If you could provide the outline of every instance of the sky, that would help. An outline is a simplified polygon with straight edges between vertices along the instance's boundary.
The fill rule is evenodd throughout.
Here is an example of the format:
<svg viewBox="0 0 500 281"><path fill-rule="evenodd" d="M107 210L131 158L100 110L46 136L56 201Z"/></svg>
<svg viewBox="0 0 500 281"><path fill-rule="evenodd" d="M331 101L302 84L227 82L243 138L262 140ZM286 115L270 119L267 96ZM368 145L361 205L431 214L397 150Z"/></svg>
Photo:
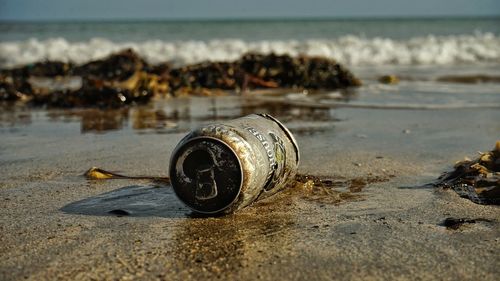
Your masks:
<svg viewBox="0 0 500 281"><path fill-rule="evenodd" d="M244 1L232 0L0 0L0 20L32 21L63 20L126 20L163 19L168 20L191 19L254 19L266 18L270 19L289 18L313 18L414 17L471 16L500 16L500 0L348 0L344 1L330 0L248 0Z"/></svg>

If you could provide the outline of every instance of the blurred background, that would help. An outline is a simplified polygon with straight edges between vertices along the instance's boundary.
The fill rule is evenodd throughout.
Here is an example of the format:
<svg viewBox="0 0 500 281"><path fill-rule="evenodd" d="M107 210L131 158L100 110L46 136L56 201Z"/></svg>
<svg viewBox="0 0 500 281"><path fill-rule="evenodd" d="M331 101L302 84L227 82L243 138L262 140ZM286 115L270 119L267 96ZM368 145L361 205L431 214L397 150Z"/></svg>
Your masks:
<svg viewBox="0 0 500 281"><path fill-rule="evenodd" d="M329 1L325 0L305 1L236 1L224 0L206 1L116 0L100 1L96 0L82 1L50 0L45 1L27 0L0 0L0 66L9 67L45 59L71 61L79 63L102 57L112 52L131 47L150 62L155 63L166 61L183 64L209 60L232 60L249 51L318 55L334 58L350 66L367 65L449 64L500 61L498 35L500 31L500 2L495 0L436 0L408 1L389 0L371 1L360 0L350 1Z"/></svg>
<svg viewBox="0 0 500 281"><path fill-rule="evenodd" d="M335 108L339 102L355 106L421 108L429 105L441 107L478 106L497 104L500 76L500 0L424 0L420 1L378 0L329 1L325 0L252 1L134 0L84 1L52 0L0 0L0 68L7 69L0 77L0 89L4 100L30 101L28 105L55 107L126 107L120 110L71 112L53 110L39 116L34 120L73 120L81 123L81 132L97 132L127 128L165 133L186 131L202 122L232 118L254 112L271 113L284 120L315 121L338 121ZM242 65L240 59L246 53L289 55L295 69L283 62L291 62L289 57L250 57L255 85L266 88L296 88L278 92L280 99L273 102L239 99L234 96L248 83L233 71ZM301 70L310 66L309 75L327 77L331 75L336 82L321 93L308 96L307 87L314 78L292 74ZM195 93L201 95L225 95L217 91L205 91L204 87L229 89L231 97L204 99L181 99L150 103L150 98L166 93L175 97ZM1 116L4 124L32 123L32 113L21 113L8 104ZM298 61L300 55L324 57L327 68ZM338 77L336 61L355 75L356 79L347 72ZM187 65L217 61L232 62L237 64L205 64L183 69ZM337 90L358 84L358 77L363 83L362 87ZM112 57L106 57L126 49L132 50ZM280 77L291 77L285 84ZM315 108L326 103L330 108ZM306 84L294 84L299 78ZM143 105L129 109L128 105Z"/></svg>

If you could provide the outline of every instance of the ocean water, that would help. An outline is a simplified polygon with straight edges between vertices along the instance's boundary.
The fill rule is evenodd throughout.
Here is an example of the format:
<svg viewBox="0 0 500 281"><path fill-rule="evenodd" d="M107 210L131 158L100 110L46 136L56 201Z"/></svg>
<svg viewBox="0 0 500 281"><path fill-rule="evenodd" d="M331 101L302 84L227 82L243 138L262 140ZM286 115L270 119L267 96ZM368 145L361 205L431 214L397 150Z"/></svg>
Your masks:
<svg viewBox="0 0 500 281"><path fill-rule="evenodd" d="M316 20L177 22L154 21L134 22L81 22L37 23L0 23L0 67L9 67L41 60L60 60L81 63L102 57L124 48L132 48L152 63L169 61L179 65L209 60L232 60L249 51L266 53L319 55L335 59L349 66L412 65L500 65L500 18L466 19L388 19L366 20Z"/></svg>

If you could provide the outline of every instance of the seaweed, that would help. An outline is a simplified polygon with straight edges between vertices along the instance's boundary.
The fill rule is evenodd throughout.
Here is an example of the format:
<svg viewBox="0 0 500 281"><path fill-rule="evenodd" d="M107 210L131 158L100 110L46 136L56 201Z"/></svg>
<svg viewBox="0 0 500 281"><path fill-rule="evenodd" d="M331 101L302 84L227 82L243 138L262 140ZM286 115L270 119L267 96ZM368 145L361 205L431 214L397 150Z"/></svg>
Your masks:
<svg viewBox="0 0 500 281"><path fill-rule="evenodd" d="M92 61L74 68L71 72L72 75L95 78L103 80L114 80L123 81L131 77L136 72L142 70L147 64L138 54L131 49L127 49L111 55L101 60Z"/></svg>
<svg viewBox="0 0 500 281"><path fill-rule="evenodd" d="M31 76L46 77L53 77L70 75L73 68L73 64L59 61L41 61L43 62L38 62L11 69L4 69L0 70L0 75L4 76L8 76L27 79Z"/></svg>
<svg viewBox="0 0 500 281"><path fill-rule="evenodd" d="M26 101L33 106L62 107L88 107L113 108L146 103L156 96L205 95L217 95L223 93L238 93L249 89L280 88L322 89L329 90L360 86L362 82L348 70L333 60L327 58L270 54L266 55L253 53L243 55L240 59L230 62L206 62L173 68L168 62L155 65L149 64L131 49L126 49L103 58L80 65L55 61L47 61L30 64L16 68L0 70L0 101ZM80 89L57 89L37 88L29 81L33 77L46 77L56 79L79 76L82 82Z"/></svg>
<svg viewBox="0 0 500 281"><path fill-rule="evenodd" d="M379 76L378 81L381 83L385 84L389 84L394 85L399 83L400 82L400 78L398 76L394 75L384 75L380 77Z"/></svg>
<svg viewBox="0 0 500 281"><path fill-rule="evenodd" d="M472 219L466 218L458 218L448 217L443 221L442 226L444 226L448 229L453 230L457 230L461 228L464 224L474 224L478 222L482 222L491 223L492 221L487 219L481 218Z"/></svg>
<svg viewBox="0 0 500 281"><path fill-rule="evenodd" d="M456 163L453 171L446 172L440 176L436 185L445 188L451 188L462 197L467 198L476 203L481 204L489 204L500 205L500 141L497 141L494 150L484 153L480 153L479 157L473 160L467 159Z"/></svg>

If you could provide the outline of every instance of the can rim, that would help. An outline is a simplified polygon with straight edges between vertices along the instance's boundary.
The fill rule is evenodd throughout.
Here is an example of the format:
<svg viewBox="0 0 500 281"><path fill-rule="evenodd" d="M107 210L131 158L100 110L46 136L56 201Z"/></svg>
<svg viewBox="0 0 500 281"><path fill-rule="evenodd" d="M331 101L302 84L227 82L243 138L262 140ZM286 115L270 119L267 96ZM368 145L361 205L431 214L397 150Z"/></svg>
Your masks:
<svg viewBox="0 0 500 281"><path fill-rule="evenodd" d="M288 137L292 143L295 149L296 156L297 160L297 166L299 165L300 161L300 154L298 144L295 138L289 129L282 123L277 119L269 114L257 114L265 118L267 118L273 121L278 124L278 125L285 133Z"/></svg>
<svg viewBox="0 0 500 281"><path fill-rule="evenodd" d="M171 185L175 195L180 202L181 202L191 210L201 214L216 214L221 212L225 210L237 201L241 193L241 190L243 186L244 180L244 176L242 164L240 159L238 155L233 148L223 141L217 138L208 136L196 136L198 137L191 138L183 143L179 143L172 152L170 157L169 168L170 185ZM175 165L173 165L173 161L175 157L181 148L190 143L201 139L209 139L217 142L222 144L228 148L235 157L237 159L241 177L240 185L237 193L233 200L229 203L221 208L215 211L201 211L196 209L189 205L181 199L177 193L172 180L174 178L172 174L175 169Z"/></svg>

